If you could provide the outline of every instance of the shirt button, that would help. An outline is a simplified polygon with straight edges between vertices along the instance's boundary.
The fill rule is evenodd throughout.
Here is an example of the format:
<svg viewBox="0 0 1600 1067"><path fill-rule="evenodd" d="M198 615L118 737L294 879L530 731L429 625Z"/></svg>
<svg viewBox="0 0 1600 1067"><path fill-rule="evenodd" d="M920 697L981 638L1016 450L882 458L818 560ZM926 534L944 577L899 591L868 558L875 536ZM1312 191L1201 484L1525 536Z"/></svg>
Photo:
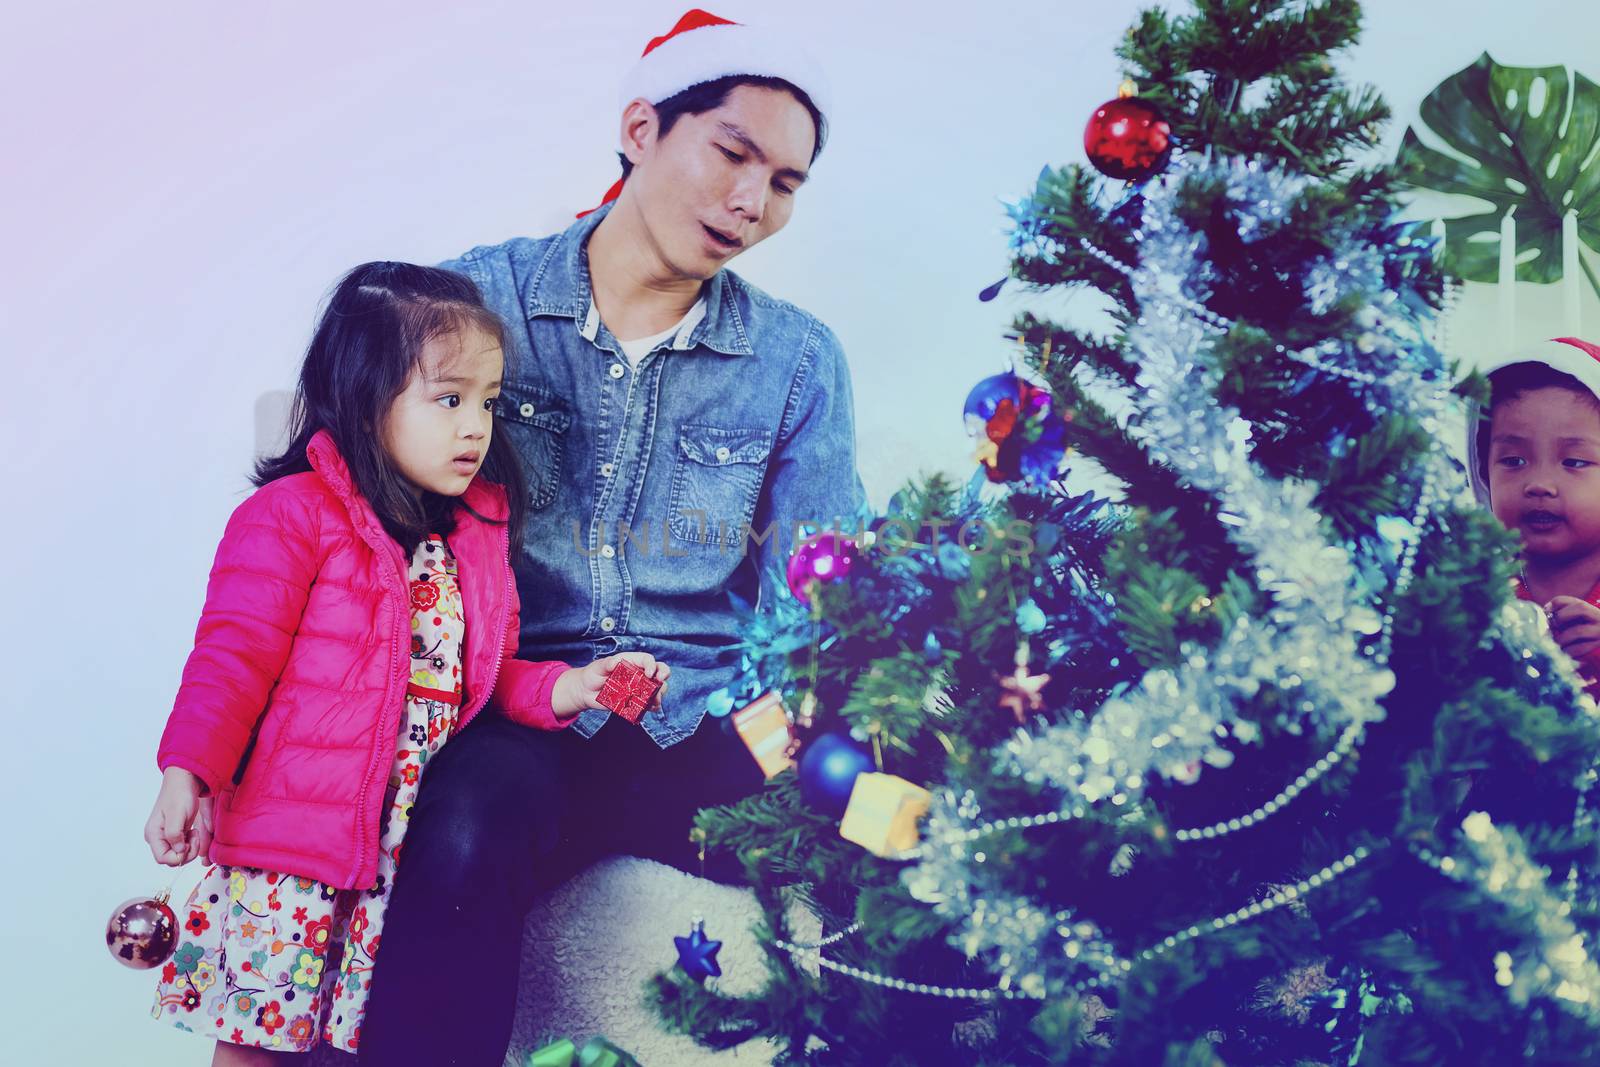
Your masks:
<svg viewBox="0 0 1600 1067"><path fill-rule="evenodd" d="M616 554L615 549L611 544L605 544L601 550L601 554L606 558L613 558Z"/></svg>
<svg viewBox="0 0 1600 1067"><path fill-rule="evenodd" d="M520 405L519 411L521 416L526 417L531 417L535 412L535 406L531 403L526 402Z"/></svg>
<svg viewBox="0 0 1600 1067"><path fill-rule="evenodd" d="M731 454L729 449L726 446L717 448L715 455L717 459L725 462Z"/></svg>
<svg viewBox="0 0 1600 1067"><path fill-rule="evenodd" d="M600 469L602 476L609 478L612 474L614 469L612 463L603 463Z"/></svg>
<svg viewBox="0 0 1600 1067"><path fill-rule="evenodd" d="M619 363L614 363L610 366L609 373L611 378L616 379L622 378L625 372L623 366Z"/></svg>
<svg viewBox="0 0 1600 1067"><path fill-rule="evenodd" d="M607 616L601 620L600 626L603 631L608 632L612 631L616 627L616 622L614 618Z"/></svg>

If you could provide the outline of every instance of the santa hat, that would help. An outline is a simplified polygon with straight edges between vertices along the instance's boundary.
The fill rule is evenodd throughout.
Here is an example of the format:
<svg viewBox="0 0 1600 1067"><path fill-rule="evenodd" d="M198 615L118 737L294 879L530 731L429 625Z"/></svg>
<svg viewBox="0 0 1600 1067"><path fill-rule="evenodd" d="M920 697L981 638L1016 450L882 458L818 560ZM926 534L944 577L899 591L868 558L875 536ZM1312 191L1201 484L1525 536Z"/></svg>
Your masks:
<svg viewBox="0 0 1600 1067"><path fill-rule="evenodd" d="M804 92L822 115L829 112L826 82L817 64L796 47L795 43L769 31L728 20L697 8L686 12L666 34L653 38L622 82L618 109L623 109L636 98L656 105L693 86L732 76L750 76L782 79ZM620 180L608 191L601 204L610 202L619 195L623 184Z"/></svg>
<svg viewBox="0 0 1600 1067"><path fill-rule="evenodd" d="M800 88L824 115L829 111L826 86L818 65L796 48L795 43L763 29L727 20L698 8L686 12L668 32L651 40L622 83L619 107L641 98L655 105L693 86L726 77L739 75L778 78Z"/></svg>
<svg viewBox="0 0 1600 1067"><path fill-rule="evenodd" d="M1527 363L1543 365L1574 378L1600 400L1600 345L1573 337L1560 337L1505 355L1495 356L1477 368L1485 377L1510 366ZM1483 412L1472 404L1467 423L1468 453L1468 470L1474 489L1481 500L1488 501L1488 487L1480 473L1480 422Z"/></svg>

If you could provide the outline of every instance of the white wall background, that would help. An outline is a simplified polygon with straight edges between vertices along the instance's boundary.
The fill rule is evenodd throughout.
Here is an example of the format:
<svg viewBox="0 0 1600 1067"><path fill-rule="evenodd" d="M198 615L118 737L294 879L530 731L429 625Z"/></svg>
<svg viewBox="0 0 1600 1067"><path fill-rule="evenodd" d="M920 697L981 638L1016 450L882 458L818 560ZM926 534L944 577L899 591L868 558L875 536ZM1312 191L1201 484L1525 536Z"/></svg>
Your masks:
<svg viewBox="0 0 1600 1067"><path fill-rule="evenodd" d="M96 4L66 1L8 11L0 52L0 248L0 339L3 459L10 479L5 709L4 878L0 878L0 1014L8 1063L203 1064L208 1045L146 1020L151 981L114 966L101 947L101 926L114 903L166 884L139 837L156 785L152 754L191 636L215 539L244 490L258 396L290 385L320 297L339 272L366 258L436 261L475 244L555 230L614 180L615 86L633 55L678 17L685 0L627 0L608 4L359 2ZM1042 164L1080 159L1083 122L1118 83L1112 48L1137 10L1132 0L1042 0L986 5L718 0L717 13L782 26L826 58L834 81L834 133L789 229L736 265L751 280L816 312L841 335L854 367L863 473L875 504L917 470L970 471L959 408L970 385L1007 364L1003 333L1015 303L979 304L976 292L1006 272L1005 201L1026 191ZM1374 0L1365 38L1344 69L1380 87L1396 110L1389 150L1426 91L1487 48L1505 64L1597 64L1600 21L1588 0L1461 3L1457 0ZM1555 293L1528 291L1521 301L1529 337L1557 332ZM1493 304L1475 293L1460 316L1464 351L1485 336ZM1589 336L1600 333L1600 308L1588 298Z"/></svg>

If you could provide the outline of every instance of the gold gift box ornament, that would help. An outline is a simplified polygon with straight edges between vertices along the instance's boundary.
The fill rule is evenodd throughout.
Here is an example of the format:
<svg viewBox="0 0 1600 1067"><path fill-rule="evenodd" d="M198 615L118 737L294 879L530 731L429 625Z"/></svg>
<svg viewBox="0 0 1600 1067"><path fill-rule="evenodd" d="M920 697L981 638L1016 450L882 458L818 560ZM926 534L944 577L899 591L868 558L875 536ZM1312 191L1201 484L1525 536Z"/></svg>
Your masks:
<svg viewBox="0 0 1600 1067"><path fill-rule="evenodd" d="M889 857L915 846L919 841L918 820L930 810L931 794L925 789L893 774L866 772L856 778L839 831L840 836L882 857Z"/></svg>
<svg viewBox="0 0 1600 1067"><path fill-rule="evenodd" d="M800 743L793 733L791 719L778 691L769 691L752 703L734 713L732 717L735 729L768 779L794 765L793 757Z"/></svg>

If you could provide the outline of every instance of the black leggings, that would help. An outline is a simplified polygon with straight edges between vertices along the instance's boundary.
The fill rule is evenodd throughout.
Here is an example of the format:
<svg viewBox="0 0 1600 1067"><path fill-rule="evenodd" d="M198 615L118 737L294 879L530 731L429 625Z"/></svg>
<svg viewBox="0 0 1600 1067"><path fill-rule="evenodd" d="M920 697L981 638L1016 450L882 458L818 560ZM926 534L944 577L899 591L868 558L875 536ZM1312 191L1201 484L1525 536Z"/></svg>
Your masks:
<svg viewBox="0 0 1600 1067"><path fill-rule="evenodd" d="M611 720L592 738L533 730L485 712L429 760L403 845L360 1041L360 1063L385 1067L416 1064L500 1067L509 1043L521 960L522 928L533 899L604 856L621 853L653 859L699 874L698 851L687 838L697 809L736 800L761 786L760 770L726 719L705 719L694 736L663 751L642 730L622 720ZM731 881L732 865L724 861L707 867L708 876Z"/></svg>

